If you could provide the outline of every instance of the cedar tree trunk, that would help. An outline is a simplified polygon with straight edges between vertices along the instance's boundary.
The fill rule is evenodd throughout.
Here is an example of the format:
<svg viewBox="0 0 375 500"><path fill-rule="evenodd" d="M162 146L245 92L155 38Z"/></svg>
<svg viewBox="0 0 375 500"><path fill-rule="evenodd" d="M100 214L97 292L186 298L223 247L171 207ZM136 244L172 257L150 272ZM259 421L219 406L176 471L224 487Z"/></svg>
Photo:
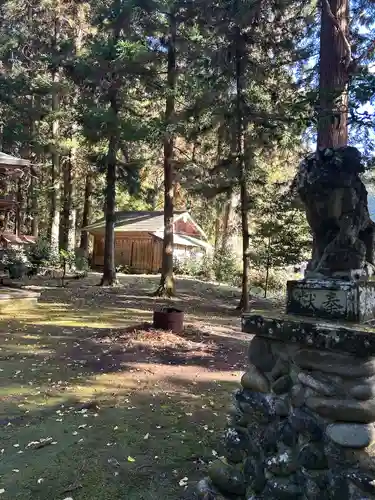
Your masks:
<svg viewBox="0 0 375 500"><path fill-rule="evenodd" d="M173 164L174 142L174 132L170 130L170 125L173 123L175 111L175 92L177 75L176 72L176 35L177 27L175 14L171 13L169 17L168 59L167 78L167 82L168 94L166 99L165 120L165 124L166 128L164 138L164 232L161 281L156 293L158 295L172 296L175 292L175 284L173 272L173 228L174 206L174 173Z"/></svg>
<svg viewBox="0 0 375 500"><path fill-rule="evenodd" d="M39 226L38 203L38 192L37 194L38 187L38 183L37 170L36 166L31 164L30 172L31 174L30 188L31 204L31 234L36 238L38 238L39 232Z"/></svg>
<svg viewBox="0 0 375 500"><path fill-rule="evenodd" d="M67 251L72 253L75 249L75 232L76 220L75 197L75 185L73 171L73 152L71 151L69 158L66 162L64 168L64 195L63 218L63 222L62 226L64 230L63 233L63 248Z"/></svg>
<svg viewBox="0 0 375 500"><path fill-rule="evenodd" d="M248 198L247 183L246 166L244 158L244 150L243 143L244 139L243 112L242 102L243 98L243 80L242 76L243 72L243 39L239 28L237 26L235 67L236 79L236 122L237 126L236 135L236 152L240 189L241 228L242 232L242 290L239 308L245 312L249 310L249 234L248 211L249 203Z"/></svg>
<svg viewBox="0 0 375 500"><path fill-rule="evenodd" d="M85 182L84 204L83 208L82 221L82 228L86 227L91 221L92 207L93 180L92 172L88 171L86 175ZM89 235L87 231L81 230L81 235L80 248L83 252L84 255L87 259L89 250Z"/></svg>
<svg viewBox="0 0 375 500"><path fill-rule="evenodd" d="M334 148L347 146L348 140L348 86L349 66L351 55L348 42L349 0L322 0L320 46L320 69L318 134L317 143L319 148Z"/></svg>
<svg viewBox="0 0 375 500"><path fill-rule="evenodd" d="M116 188L116 160L118 148L118 118L117 91L113 90L111 98L111 108L113 115L113 127L112 134L109 141L107 160L106 187L105 216L106 221L105 228L104 266L101 282L101 286L113 286L116 282L115 253L114 254L115 244L115 239L114 228L115 224Z"/></svg>
<svg viewBox="0 0 375 500"><path fill-rule="evenodd" d="M58 150L59 130L59 121L56 116L60 109L59 80L60 82L59 68L54 65L52 72L52 112L54 116L52 124L52 142L53 140L51 158L52 162L51 173L51 204L50 235L50 242L52 251L57 255L59 251L60 208L60 155ZM52 46L54 54L57 54L58 50L58 42L60 31L60 25L59 14L58 9L55 16L54 29L54 36Z"/></svg>

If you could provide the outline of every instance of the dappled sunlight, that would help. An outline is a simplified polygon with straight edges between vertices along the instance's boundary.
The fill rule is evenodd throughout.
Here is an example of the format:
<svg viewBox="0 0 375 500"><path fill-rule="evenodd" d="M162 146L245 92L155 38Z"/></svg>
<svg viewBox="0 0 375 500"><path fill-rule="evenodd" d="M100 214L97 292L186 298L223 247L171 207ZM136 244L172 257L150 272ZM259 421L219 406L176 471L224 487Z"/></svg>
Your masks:
<svg viewBox="0 0 375 500"><path fill-rule="evenodd" d="M23 337L24 339L29 340L33 340L40 341L42 337L40 336L42 335L29 334L25 334Z"/></svg>
<svg viewBox="0 0 375 500"><path fill-rule="evenodd" d="M4 386L0 387L0 398L3 398L11 396L15 398L22 397L25 395L29 395L30 393L30 387L26 387L22 385L15 384L13 385Z"/></svg>
<svg viewBox="0 0 375 500"><path fill-rule="evenodd" d="M68 303L45 303L39 302L32 307L28 309L23 309L19 310L17 304L13 303L12 307L9 307L1 317L1 321L8 319L21 319L30 317L35 316L42 316L45 314L50 314L55 312L60 314L64 311L68 311L72 306Z"/></svg>
<svg viewBox="0 0 375 500"><path fill-rule="evenodd" d="M47 391L47 387L40 387L36 388L14 385L0 388L0 426L1 424L1 418L9 418L11 421L13 417L26 416L32 411L51 408L63 403L66 398L64 394L57 394L53 395Z"/></svg>
<svg viewBox="0 0 375 500"><path fill-rule="evenodd" d="M1 356L8 356L13 354L17 354L17 356L22 355L31 355L40 356L53 355L54 351L50 349L48 345L34 344L23 344L19 342L15 344L10 342L9 343L5 342L5 343L1 344L0 350ZM20 336L20 340L24 337Z"/></svg>
<svg viewBox="0 0 375 500"><path fill-rule="evenodd" d="M218 382L222 381L232 382L234 378L238 378L242 372L238 370L228 371L215 371L207 369L188 367L179 367L177 376L176 374L176 367L172 365L163 365L161 372L160 365L156 363L135 363L131 364L128 371L100 375L95 378L95 382L113 386L115 388L123 387L124 383L129 384L133 387L137 387L141 383L146 385L151 384L156 380L163 384L163 382L171 383L171 377L190 380L191 385L198 381L203 383L216 381ZM143 377L146 372L147 378Z"/></svg>
<svg viewBox="0 0 375 500"><path fill-rule="evenodd" d="M24 311L17 315L14 311L9 311L1 317L0 323L8 321L17 321L20 327L31 325L39 326L52 325L75 328L116 328L129 326L136 321L144 321L151 318L151 314L141 309L133 308L122 308L116 307L110 308L106 307L93 309L86 306L78 309L64 303L40 303L37 308Z"/></svg>
<svg viewBox="0 0 375 500"><path fill-rule="evenodd" d="M46 409L37 420L21 420L4 428L3 458L1 462L2 486L11 498L33 499L70 498L142 498L145 483L155 493L169 491L167 498L180 498L181 488L178 481L186 475L193 480L200 473L196 466L206 457L212 457L216 439L215 432L223 428L223 416L217 412L227 403L228 390L224 400L217 394L203 398L187 392L176 394L168 390L161 391L119 389L112 397L104 387L96 386L97 394L107 394L109 399L101 398L99 406L82 407L77 400L67 395L58 407ZM49 446L34 449L35 443L50 436ZM134 491L139 491L140 496L133 497ZM204 389L199 386L198 393Z"/></svg>

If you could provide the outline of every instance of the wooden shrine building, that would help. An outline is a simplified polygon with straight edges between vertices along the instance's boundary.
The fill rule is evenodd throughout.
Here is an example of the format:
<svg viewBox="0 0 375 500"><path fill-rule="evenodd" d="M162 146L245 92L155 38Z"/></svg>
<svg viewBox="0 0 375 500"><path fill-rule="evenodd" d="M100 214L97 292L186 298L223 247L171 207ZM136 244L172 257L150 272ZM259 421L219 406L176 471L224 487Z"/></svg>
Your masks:
<svg viewBox="0 0 375 500"><path fill-rule="evenodd" d="M115 258L116 266L123 266L128 268L129 272L156 273L160 271L162 263L164 216L163 211L124 211L116 213L115 228ZM179 211L174 213L174 246L173 250L174 258L181 261L190 257L198 259L211 252L212 248L208 242L205 233L193 219L188 212ZM92 266L100 269L104 263L104 250L105 220L104 218L84 228L94 239L93 245Z"/></svg>

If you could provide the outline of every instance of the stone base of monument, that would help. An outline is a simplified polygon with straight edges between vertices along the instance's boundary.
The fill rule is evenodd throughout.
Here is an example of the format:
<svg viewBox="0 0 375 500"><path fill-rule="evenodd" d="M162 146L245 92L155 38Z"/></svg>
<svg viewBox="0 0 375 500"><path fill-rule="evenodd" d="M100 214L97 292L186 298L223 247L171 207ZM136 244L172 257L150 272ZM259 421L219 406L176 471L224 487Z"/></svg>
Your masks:
<svg viewBox="0 0 375 500"><path fill-rule="evenodd" d="M241 388L235 392L223 441L222 458L212 463L209 469L209 476L198 484L198 497L207 500L239 499L254 500L313 499L320 500L356 500L375 499L375 461L372 456L375 452L375 331L362 325L338 324L304 317L245 315L243 319L243 331L255 335L251 340L248 353L248 368L241 380Z"/></svg>
<svg viewBox="0 0 375 500"><path fill-rule="evenodd" d="M331 278L324 279L308 279L287 282L287 313L330 319L336 319L357 322L361 322L366 321L375 317L375 281L364 281L346 280Z"/></svg>

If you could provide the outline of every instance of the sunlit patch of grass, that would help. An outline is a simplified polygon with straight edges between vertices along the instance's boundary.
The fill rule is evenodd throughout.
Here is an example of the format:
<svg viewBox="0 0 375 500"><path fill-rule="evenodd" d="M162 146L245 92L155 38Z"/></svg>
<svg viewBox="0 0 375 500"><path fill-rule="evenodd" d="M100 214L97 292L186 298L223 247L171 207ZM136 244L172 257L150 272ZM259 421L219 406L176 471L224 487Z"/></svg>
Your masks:
<svg viewBox="0 0 375 500"><path fill-rule="evenodd" d="M148 313L141 309L129 308L94 309L85 307L77 309L61 307L56 307L56 304L39 304L38 310L28 311L18 316L18 320L24 324L37 325L52 325L75 328L110 328L115 327L128 326L132 324L136 321L144 321L151 318L151 313ZM14 319L11 314L3 317L3 319Z"/></svg>
<svg viewBox="0 0 375 500"><path fill-rule="evenodd" d="M49 354L51 355L55 352L47 347L50 347L46 344L44 345L38 344L4 343L0 349L0 357L7 355L11 355L11 353L16 353L21 356L23 355L32 354L36 356L41 355L46 356Z"/></svg>
<svg viewBox="0 0 375 500"><path fill-rule="evenodd" d="M0 396L1 398L6 397L11 395L15 397L23 396L24 395L28 395L30 392L30 387L25 387L21 385L18 385L14 384L16 385L12 385L4 386L0 387Z"/></svg>
<svg viewBox="0 0 375 500"><path fill-rule="evenodd" d="M22 299L12 300L0 300L0 311L1 315L11 315L23 313L27 314L30 309L37 307L35 299Z"/></svg>

